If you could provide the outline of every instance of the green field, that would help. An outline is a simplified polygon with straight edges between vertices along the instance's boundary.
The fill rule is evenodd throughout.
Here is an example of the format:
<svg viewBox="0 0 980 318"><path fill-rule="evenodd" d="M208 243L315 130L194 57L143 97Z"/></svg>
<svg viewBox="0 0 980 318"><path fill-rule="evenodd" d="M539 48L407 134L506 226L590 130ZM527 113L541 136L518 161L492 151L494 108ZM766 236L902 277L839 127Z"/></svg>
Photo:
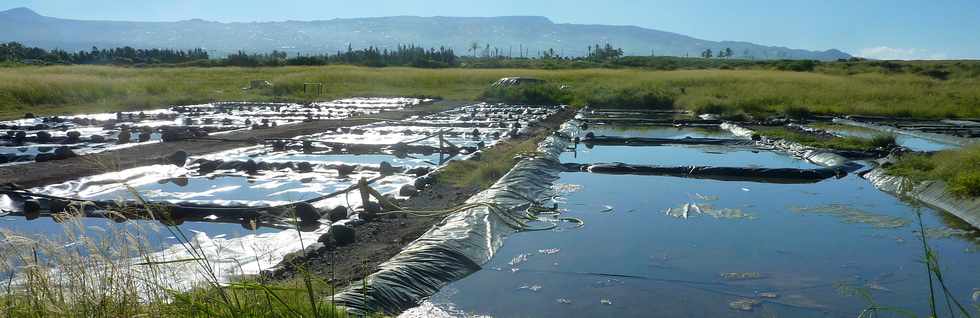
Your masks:
<svg viewBox="0 0 980 318"><path fill-rule="evenodd" d="M945 117L980 117L980 78L973 76L955 76L945 80L912 73L887 74L871 68L856 68L844 73L844 67L822 66L829 71L801 72L769 70L693 70L655 71L641 68L548 70L534 69L460 69L373 68L349 66L250 68L131 68L104 66L58 66L38 67L0 67L0 118L17 118L28 112L39 114L65 114L145 109L222 100L268 101L277 100L301 101L357 96L433 96L457 100L474 100L480 98L489 84L502 76L532 76L569 86L563 93L567 100L577 106L610 100L622 103L647 100L636 96L655 90L659 108L666 98L670 107L729 114L764 114L802 108L818 114L869 114L936 118ZM324 83L324 95L318 98L303 93L303 82ZM242 90L253 79L271 80L275 85L273 89ZM614 95L606 99L595 99L601 94ZM610 105L615 106L648 106L644 105Z"/></svg>

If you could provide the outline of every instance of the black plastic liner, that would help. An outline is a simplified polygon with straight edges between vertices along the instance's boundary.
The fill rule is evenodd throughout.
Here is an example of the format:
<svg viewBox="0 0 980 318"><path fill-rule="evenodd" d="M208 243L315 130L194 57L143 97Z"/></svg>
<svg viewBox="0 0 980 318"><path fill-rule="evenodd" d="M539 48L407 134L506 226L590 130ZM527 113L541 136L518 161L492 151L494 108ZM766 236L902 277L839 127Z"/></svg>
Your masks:
<svg viewBox="0 0 980 318"><path fill-rule="evenodd" d="M814 183L831 178L840 178L847 175L847 171L841 168L801 169L789 168L766 168L732 167L694 166L670 167L650 165L635 165L620 163L601 163L593 164L563 163L562 165L566 172L585 172L603 174L630 175L653 175L728 181L740 181L789 184L806 183Z"/></svg>
<svg viewBox="0 0 980 318"><path fill-rule="evenodd" d="M488 262L502 245L504 236L521 231L503 218L500 213L515 214L510 218L515 218L531 205L531 201L540 202L551 198L554 193L552 186L563 170L557 158L567 145L563 138L550 137L541 144L538 156L525 159L517 163L514 168L490 188L469 199L467 203L492 203L502 210L492 210L485 206L479 206L453 214L432 228L394 257L379 266L379 270L362 281L353 283L351 288L334 296L335 304L344 307L350 314L363 315L375 313L396 314L418 306L420 301L436 293L441 287L479 270L481 264ZM575 129L566 124L566 129Z"/></svg>

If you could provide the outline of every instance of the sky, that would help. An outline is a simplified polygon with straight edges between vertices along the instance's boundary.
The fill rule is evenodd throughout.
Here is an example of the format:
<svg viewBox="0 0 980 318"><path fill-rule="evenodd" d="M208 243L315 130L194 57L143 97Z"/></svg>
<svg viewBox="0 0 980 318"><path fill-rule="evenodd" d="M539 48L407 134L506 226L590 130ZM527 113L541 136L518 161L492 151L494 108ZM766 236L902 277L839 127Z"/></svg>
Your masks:
<svg viewBox="0 0 980 318"><path fill-rule="evenodd" d="M632 25L677 33L714 41L729 40L813 50L839 49L854 55L880 59L935 59L980 58L980 0L848 0L772 1L750 0L709 1L699 0L601 0L597 1L487 0L305 0L283 1L257 0L148 0L130 1L108 0L2 0L0 11L17 7L28 7L43 15L62 18L134 21L176 21L196 18L224 22L307 20L405 15L422 16L493 16L524 15L545 16L557 23Z"/></svg>

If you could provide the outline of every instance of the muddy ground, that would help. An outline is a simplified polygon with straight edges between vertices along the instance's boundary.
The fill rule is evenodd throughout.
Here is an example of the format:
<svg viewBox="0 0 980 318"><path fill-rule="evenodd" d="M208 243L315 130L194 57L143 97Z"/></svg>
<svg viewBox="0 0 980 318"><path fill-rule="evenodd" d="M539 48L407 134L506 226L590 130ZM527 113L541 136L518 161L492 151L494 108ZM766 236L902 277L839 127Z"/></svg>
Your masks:
<svg viewBox="0 0 980 318"><path fill-rule="evenodd" d="M209 137L223 140L211 140L203 139L141 145L109 152L76 157L63 160L50 161L0 167L0 184L12 183L27 188L59 183L93 175L165 162L164 158L180 150L186 151L189 155L201 155L253 145L259 140L273 138L289 138L323 132L328 129L368 124L382 120L399 120L414 116L422 116L457 107L477 103L462 101L437 101L432 103L419 105L405 110L390 111L348 119L315 121L258 130L247 130Z"/></svg>
<svg viewBox="0 0 980 318"><path fill-rule="evenodd" d="M300 270L308 270L315 276L329 281L339 290L377 271L379 265L397 254L406 246L418 238L434 225L444 218L399 217L382 219L356 227L356 242L346 246L335 246L331 244L309 248L305 252L298 252L285 260L273 271L265 273L266 277L276 280L283 280L291 278L298 274ZM441 182L436 183L407 200L399 203L402 207L413 210L444 209L460 205L472 196L483 190L476 187L463 187ZM567 109L554 115L537 126L528 134L516 139L507 140L508 143L514 143L549 134L556 130L560 125L574 116L574 110Z"/></svg>

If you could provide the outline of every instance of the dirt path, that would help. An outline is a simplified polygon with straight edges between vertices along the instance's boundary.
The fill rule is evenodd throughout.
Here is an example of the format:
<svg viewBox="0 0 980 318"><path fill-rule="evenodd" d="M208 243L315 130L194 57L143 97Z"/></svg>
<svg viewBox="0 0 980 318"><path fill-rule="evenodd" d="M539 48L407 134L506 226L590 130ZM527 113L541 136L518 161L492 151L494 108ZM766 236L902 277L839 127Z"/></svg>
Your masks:
<svg viewBox="0 0 980 318"><path fill-rule="evenodd" d="M200 155L254 145L254 141L269 138L288 138L322 132L328 129L373 123L382 120L399 120L418 115L421 116L452 108L475 103L462 101L438 101L433 103L421 105L405 110L389 111L363 117L340 120L326 120L281 126L274 128L258 130L249 130L216 136L222 138L234 140L239 142L207 140L190 140L175 142L150 144L61 160L0 167L0 184L14 183L24 187L33 187L64 182L87 176L160 163L166 157L182 149L190 155Z"/></svg>
<svg viewBox="0 0 980 318"><path fill-rule="evenodd" d="M291 278L301 269L307 270L316 276L330 280L338 290L376 271L379 265L397 254L406 246L418 238L443 218L398 217L400 218L382 219L356 227L356 242L346 246L317 246L307 249L305 257L299 252L281 263L275 271L266 274L268 278L284 280ZM444 209L460 205L472 196L483 190L476 187L462 187L445 183L437 183L400 204L406 208L415 210ZM558 113L543 122L530 133L520 138L507 141L509 143L516 143L532 138L549 135L563 123L574 116L574 111L570 109Z"/></svg>

